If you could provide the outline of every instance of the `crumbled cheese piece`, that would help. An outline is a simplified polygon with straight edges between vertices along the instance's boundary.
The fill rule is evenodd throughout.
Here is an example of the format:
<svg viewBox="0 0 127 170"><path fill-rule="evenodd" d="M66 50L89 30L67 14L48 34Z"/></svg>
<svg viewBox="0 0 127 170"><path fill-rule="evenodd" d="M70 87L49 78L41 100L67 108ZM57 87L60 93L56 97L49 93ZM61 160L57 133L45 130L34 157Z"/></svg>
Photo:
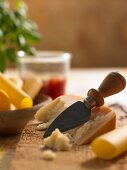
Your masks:
<svg viewBox="0 0 127 170"><path fill-rule="evenodd" d="M51 150L47 150L43 152L42 155L42 159L50 161L54 159L56 156L56 154Z"/></svg>
<svg viewBox="0 0 127 170"><path fill-rule="evenodd" d="M47 129L50 123L48 122L40 124L36 127L36 131L37 130L41 131Z"/></svg>
<svg viewBox="0 0 127 170"><path fill-rule="evenodd" d="M39 149L43 150L45 147L45 146L41 144L39 147Z"/></svg>
<svg viewBox="0 0 127 170"><path fill-rule="evenodd" d="M48 137L44 139L44 143L45 147L47 147L58 151L62 150L65 151L70 150L70 149L72 145L71 146L70 141L68 137L62 133L57 129L56 130L52 132L52 134Z"/></svg>

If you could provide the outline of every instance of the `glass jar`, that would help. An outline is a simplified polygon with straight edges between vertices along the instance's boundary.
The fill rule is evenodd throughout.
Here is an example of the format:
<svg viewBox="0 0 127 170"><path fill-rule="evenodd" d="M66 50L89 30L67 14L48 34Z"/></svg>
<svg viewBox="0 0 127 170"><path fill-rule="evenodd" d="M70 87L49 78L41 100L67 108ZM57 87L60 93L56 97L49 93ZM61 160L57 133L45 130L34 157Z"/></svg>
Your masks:
<svg viewBox="0 0 127 170"><path fill-rule="evenodd" d="M42 87L40 91L40 93L46 94L52 97L53 99L61 95L65 94L67 77L67 74L70 68L70 66L71 54L66 52L58 51L39 51L35 57L31 57L22 55L22 53L19 53L19 68L20 74L22 78L24 81L28 78L32 77L33 76L37 76L41 79L42 83Z"/></svg>

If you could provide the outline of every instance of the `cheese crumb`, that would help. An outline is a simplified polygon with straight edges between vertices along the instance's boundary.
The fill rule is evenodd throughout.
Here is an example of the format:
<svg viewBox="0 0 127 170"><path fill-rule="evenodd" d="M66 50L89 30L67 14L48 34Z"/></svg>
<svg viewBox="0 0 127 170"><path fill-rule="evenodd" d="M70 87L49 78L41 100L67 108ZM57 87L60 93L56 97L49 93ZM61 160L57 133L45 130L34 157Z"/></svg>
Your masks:
<svg viewBox="0 0 127 170"><path fill-rule="evenodd" d="M56 130L52 132L52 134L48 137L44 139L44 143L45 147L59 151L62 150L60 151L65 151L70 150L70 149L72 145L70 143L70 139L65 135L58 130L60 129L56 129Z"/></svg>
<svg viewBox="0 0 127 170"><path fill-rule="evenodd" d="M46 147L44 145L40 145L39 148L40 149L42 150Z"/></svg>
<svg viewBox="0 0 127 170"><path fill-rule="evenodd" d="M42 131L48 128L50 124L50 122L46 122L46 123L39 124L36 128L36 130Z"/></svg>
<svg viewBox="0 0 127 170"><path fill-rule="evenodd" d="M42 155L42 159L50 161L54 159L56 156L56 155L53 151L49 150L47 150L43 152Z"/></svg>

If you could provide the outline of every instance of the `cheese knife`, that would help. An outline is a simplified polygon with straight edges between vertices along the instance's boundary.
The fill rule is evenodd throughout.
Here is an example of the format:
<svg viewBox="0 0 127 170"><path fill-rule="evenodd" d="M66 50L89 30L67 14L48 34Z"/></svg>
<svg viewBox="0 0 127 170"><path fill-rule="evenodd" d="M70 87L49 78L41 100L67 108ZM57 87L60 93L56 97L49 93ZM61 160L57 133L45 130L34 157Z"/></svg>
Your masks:
<svg viewBox="0 0 127 170"><path fill-rule="evenodd" d="M104 103L104 98L115 94L121 91L125 88L126 84L126 80L125 79L120 73L116 72L110 72L112 73L108 74L102 82L98 89L99 90L94 89L90 89L87 94L87 98L85 98L83 102L79 101L76 102L66 109L53 121L44 134L44 138L47 137L57 128L62 132L66 131L81 125L90 120L91 114L91 109L96 106L97 107L99 107L103 105Z"/></svg>

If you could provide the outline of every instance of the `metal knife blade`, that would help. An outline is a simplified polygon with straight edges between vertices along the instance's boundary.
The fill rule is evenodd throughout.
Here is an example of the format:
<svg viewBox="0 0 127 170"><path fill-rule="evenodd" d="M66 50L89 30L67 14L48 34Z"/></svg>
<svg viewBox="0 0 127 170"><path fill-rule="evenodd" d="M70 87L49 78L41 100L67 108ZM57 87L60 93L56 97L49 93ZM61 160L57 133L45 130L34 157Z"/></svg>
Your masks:
<svg viewBox="0 0 127 170"><path fill-rule="evenodd" d="M62 132L66 131L73 128L77 127L77 126L82 124L86 122L90 119L91 113L91 108L90 108L84 103L80 101L77 102L73 104L61 113L51 124L47 130L44 135L44 138L47 137L57 128ZM72 118L73 116L73 120ZM77 114L78 113L80 114Z"/></svg>

